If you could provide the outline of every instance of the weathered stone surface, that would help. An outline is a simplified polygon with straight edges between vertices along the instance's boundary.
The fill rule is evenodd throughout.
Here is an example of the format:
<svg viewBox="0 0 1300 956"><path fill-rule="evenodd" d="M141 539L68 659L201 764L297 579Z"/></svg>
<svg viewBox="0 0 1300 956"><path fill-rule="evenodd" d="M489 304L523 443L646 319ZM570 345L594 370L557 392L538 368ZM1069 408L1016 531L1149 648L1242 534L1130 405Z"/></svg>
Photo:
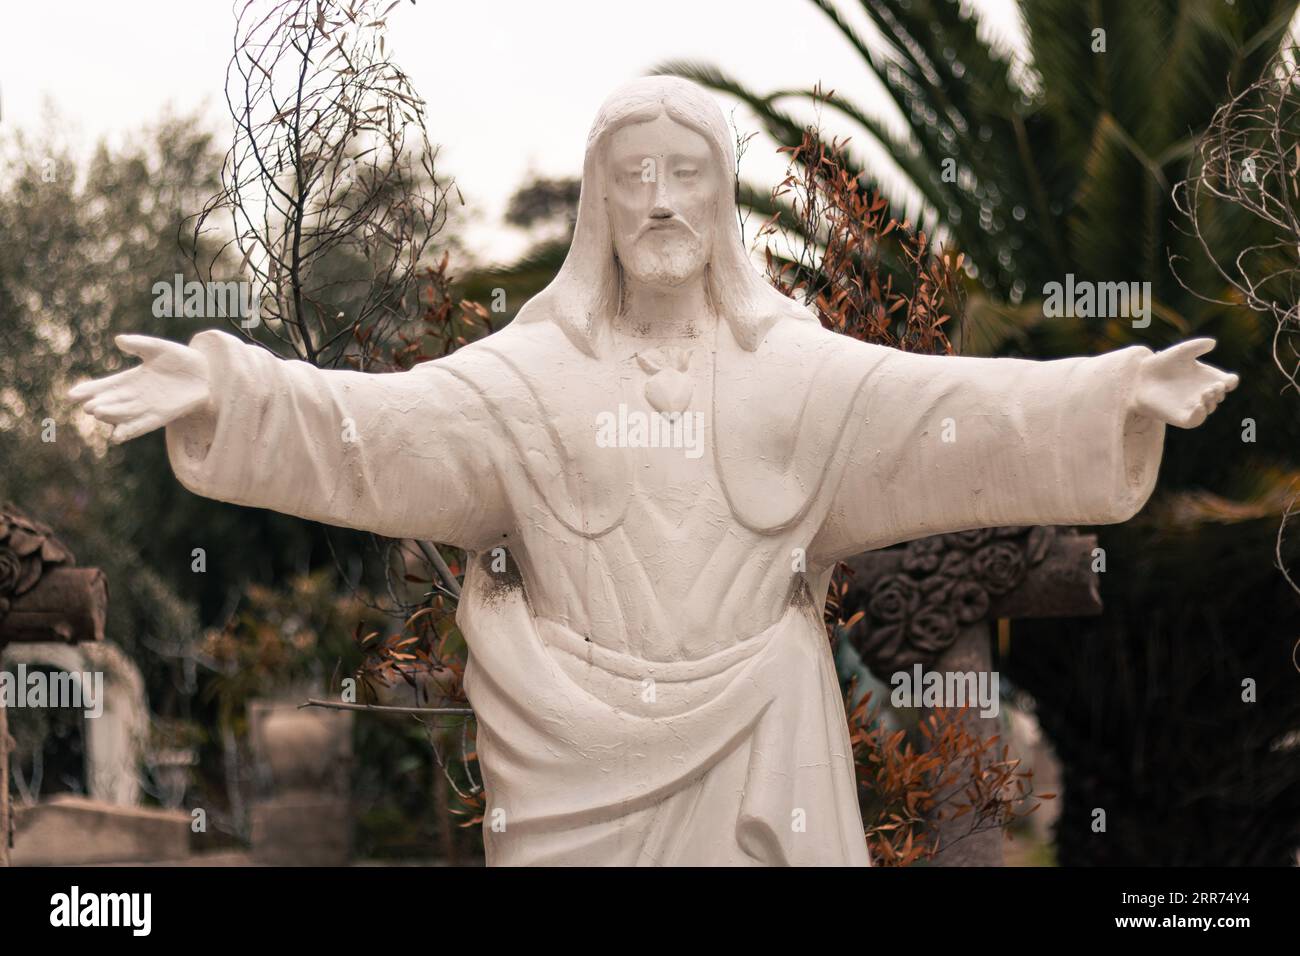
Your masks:
<svg viewBox="0 0 1300 956"><path fill-rule="evenodd" d="M97 641L103 638L107 604L107 585L105 575L97 568L75 568L75 556L54 534L50 527L29 517L11 505L0 506L0 648L12 641Z"/></svg>
<svg viewBox="0 0 1300 956"><path fill-rule="evenodd" d="M106 576L97 568L74 568L76 558L54 535L52 529L7 504L0 508L0 652L11 643L26 641L98 642L103 640L108 597ZM13 749L3 704L0 702L0 867L12 864L8 837L15 823L9 791L9 759Z"/></svg>
<svg viewBox="0 0 1300 956"><path fill-rule="evenodd" d="M318 797L296 795L259 802L251 810L252 836L252 857L254 862L265 865L290 866L340 866L348 863L350 854L351 809L349 801L332 796Z"/></svg>
<svg viewBox="0 0 1300 956"><path fill-rule="evenodd" d="M257 700L250 705L250 733L257 770L258 796L251 809L253 860L266 865L334 866L347 864L350 852L351 818L349 799L353 713L299 708L293 704Z"/></svg>
<svg viewBox="0 0 1300 956"><path fill-rule="evenodd" d="M300 708L296 704L255 701L249 707L251 739L260 785L267 795L282 796L297 792L315 793L323 789L335 792L346 792L352 751L351 742L353 716L351 712Z"/></svg>
<svg viewBox="0 0 1300 956"><path fill-rule="evenodd" d="M78 796L61 795L35 806L16 809L15 843L12 853L12 865L74 865L100 863L130 863L167 860L182 860L190 855L191 816L183 812L118 806Z"/></svg>
<svg viewBox="0 0 1300 956"><path fill-rule="evenodd" d="M133 660L113 641L72 645L48 641L28 642L13 643L0 654L0 667L14 674L22 664L29 668L41 666L73 675L103 674L99 716L82 720L85 745L85 777L87 793L91 798L122 806L138 805L141 801L141 768L150 722L143 677Z"/></svg>
<svg viewBox="0 0 1300 956"><path fill-rule="evenodd" d="M929 667L969 623L1000 619L1091 616L1102 612L1098 574L1091 569L1096 536L1052 527L1012 527L939 535L856 556L845 562L854 574L840 611L846 618L861 610L864 616L849 630L848 637L875 675L885 681L894 670L909 668L917 662Z"/></svg>
<svg viewBox="0 0 1300 956"><path fill-rule="evenodd" d="M59 640L67 642L98 641L103 639L108 597L106 576L98 568L56 568L47 572L31 590L13 599L0 631L0 644L16 641L42 641Z"/></svg>
<svg viewBox="0 0 1300 956"><path fill-rule="evenodd" d="M979 867L1002 866L1004 862L1004 836L1000 827L971 833L971 821L969 816L937 822L940 850L934 861L935 865L949 867ZM957 638L936 660L933 669L942 672L988 672L992 667L989 633L983 621L962 628ZM985 740L1002 735L1002 726L999 718L982 716L973 708L960 715L973 732ZM956 786L963 789L967 782L961 779Z"/></svg>

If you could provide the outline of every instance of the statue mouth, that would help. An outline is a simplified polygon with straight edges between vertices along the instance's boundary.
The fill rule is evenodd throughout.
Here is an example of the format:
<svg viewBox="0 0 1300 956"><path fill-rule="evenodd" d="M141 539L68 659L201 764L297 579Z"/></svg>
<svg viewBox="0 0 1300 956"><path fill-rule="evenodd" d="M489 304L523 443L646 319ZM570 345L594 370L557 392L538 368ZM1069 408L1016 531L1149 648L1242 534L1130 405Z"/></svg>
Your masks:
<svg viewBox="0 0 1300 956"><path fill-rule="evenodd" d="M652 232L675 231L682 231L692 236L696 235L695 230L683 220L675 218L673 219L651 220L640 228L637 238L639 239L647 234Z"/></svg>

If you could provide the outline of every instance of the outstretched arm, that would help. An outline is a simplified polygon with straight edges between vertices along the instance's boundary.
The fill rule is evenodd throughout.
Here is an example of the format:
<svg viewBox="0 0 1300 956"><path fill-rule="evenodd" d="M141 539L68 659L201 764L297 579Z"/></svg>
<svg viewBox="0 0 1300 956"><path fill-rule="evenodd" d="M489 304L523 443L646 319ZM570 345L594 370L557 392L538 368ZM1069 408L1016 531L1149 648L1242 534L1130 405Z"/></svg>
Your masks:
<svg viewBox="0 0 1300 956"><path fill-rule="evenodd" d="M113 441L126 441L165 425L172 468L186 488L205 496L396 537L419 537L470 548L501 538L509 517L494 457L494 425L478 398L437 362L402 373L378 374L321 370L302 362L283 360L220 331L198 333L189 346L141 336L119 336L118 347L143 359L142 364L107 378L81 384L69 393L97 418L113 426Z"/></svg>
<svg viewBox="0 0 1300 956"><path fill-rule="evenodd" d="M1196 361L1213 347L1212 339L1193 339L1156 354L1144 347L1131 347L1096 357L1046 361L942 357L890 352L876 362L866 384L868 418L848 440L848 463L814 550L827 560L932 534L982 527L1036 524L1099 524L1126 521L1142 507L1154 486L1166 426L1197 427L1237 383L1237 377Z"/></svg>

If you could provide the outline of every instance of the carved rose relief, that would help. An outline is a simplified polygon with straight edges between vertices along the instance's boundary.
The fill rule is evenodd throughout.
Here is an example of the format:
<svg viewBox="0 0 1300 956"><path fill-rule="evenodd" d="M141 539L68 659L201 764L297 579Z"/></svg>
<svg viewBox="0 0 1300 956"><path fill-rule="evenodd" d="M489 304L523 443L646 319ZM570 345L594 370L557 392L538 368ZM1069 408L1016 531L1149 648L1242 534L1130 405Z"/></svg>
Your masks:
<svg viewBox="0 0 1300 956"><path fill-rule="evenodd" d="M0 509L0 620L7 614L14 598L24 594L36 585L47 565L74 562L71 553L55 538L50 527L25 517L10 506Z"/></svg>
<svg viewBox="0 0 1300 956"><path fill-rule="evenodd" d="M914 580L902 574L883 576L873 589L868 606L870 616L875 620L881 622L894 622L908 620L920 605L920 587Z"/></svg>
<svg viewBox="0 0 1300 956"><path fill-rule="evenodd" d="M8 548L0 548L0 596L6 596L15 592L19 581L22 575L22 566L17 554Z"/></svg>
<svg viewBox="0 0 1300 956"><path fill-rule="evenodd" d="M997 541L985 546L975 553L971 560L971 569L975 576L990 593L997 595L1008 593L1021 583L1027 571L1027 563L1023 548L1009 541Z"/></svg>
<svg viewBox="0 0 1300 956"><path fill-rule="evenodd" d="M986 618L994 598L1011 592L1024 581L1030 569L1042 561L1050 549L1057 529L1050 527L1011 527L995 529L977 529L916 540L902 546L901 572L880 577L872 584L862 619L852 629L851 638L868 665L877 675L886 675L918 663L927 666L955 640L960 628Z"/></svg>

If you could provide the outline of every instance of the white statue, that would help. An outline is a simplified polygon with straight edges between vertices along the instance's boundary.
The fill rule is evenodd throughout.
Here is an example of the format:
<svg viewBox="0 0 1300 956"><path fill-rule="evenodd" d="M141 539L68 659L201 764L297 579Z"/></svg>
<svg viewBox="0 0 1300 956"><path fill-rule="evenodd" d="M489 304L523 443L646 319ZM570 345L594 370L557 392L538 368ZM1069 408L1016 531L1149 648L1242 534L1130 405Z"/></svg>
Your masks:
<svg viewBox="0 0 1300 956"><path fill-rule="evenodd" d="M144 363L71 392L123 442L165 425L171 465L184 486L199 494L389 536L431 539L468 549L470 558L458 620L471 649L465 684L478 721L478 751L489 798L484 831L489 864L868 864L844 707L821 617L830 572L839 558L935 533L998 525L1121 523L1143 506L1155 482L1165 425L1198 426L1238 379L1197 361L1214 343L1196 339L1159 353L1137 346L1096 357L1043 362L907 354L826 331L809 311L772 289L750 264L737 227L732 137L720 109L701 88L677 78L653 77L627 84L602 105L589 137L573 246L557 278L506 328L443 359L392 375L319 370L208 330L185 345L134 335L117 342Z"/></svg>

